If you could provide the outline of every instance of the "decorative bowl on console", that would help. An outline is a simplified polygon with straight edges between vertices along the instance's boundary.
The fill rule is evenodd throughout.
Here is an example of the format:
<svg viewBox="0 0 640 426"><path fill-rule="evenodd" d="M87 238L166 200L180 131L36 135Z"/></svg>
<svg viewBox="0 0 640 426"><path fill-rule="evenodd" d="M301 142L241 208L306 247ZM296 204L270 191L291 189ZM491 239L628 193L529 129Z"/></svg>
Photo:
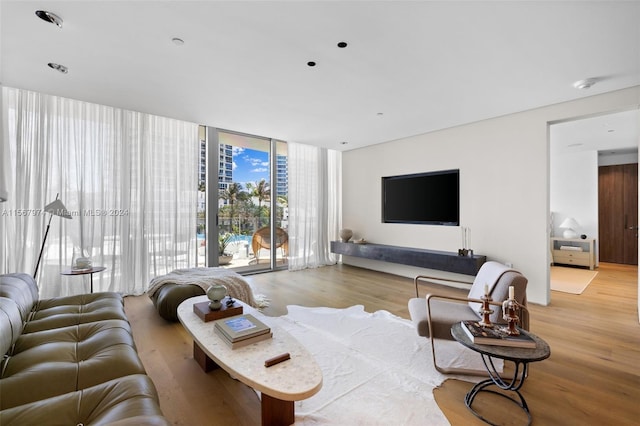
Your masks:
<svg viewBox="0 0 640 426"><path fill-rule="evenodd" d="M340 233L339 233L341 241L346 243L347 242L350 240L353 235L353 233L351 229L348 229L347 228L340 230Z"/></svg>

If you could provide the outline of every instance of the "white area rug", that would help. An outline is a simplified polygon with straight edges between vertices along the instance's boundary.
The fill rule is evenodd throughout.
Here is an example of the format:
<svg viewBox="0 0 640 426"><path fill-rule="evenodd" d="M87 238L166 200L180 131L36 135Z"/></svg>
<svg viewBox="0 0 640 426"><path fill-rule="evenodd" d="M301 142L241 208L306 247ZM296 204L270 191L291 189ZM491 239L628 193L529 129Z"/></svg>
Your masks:
<svg viewBox="0 0 640 426"><path fill-rule="evenodd" d="M378 425L433 426L450 424L433 399L433 390L445 380L453 377L440 374L433 366L429 341L417 334L411 322L383 310L368 314L360 304L346 309L312 308L288 306L288 315L270 319L272 324L282 327L299 340L315 357L323 372L323 386L319 393L308 399L295 403L296 425ZM438 362L443 365L460 366L484 370L480 355L465 348L457 342L437 341ZM459 378L466 380L474 380L468 376Z"/></svg>
<svg viewBox="0 0 640 426"><path fill-rule="evenodd" d="M599 272L583 269L572 268L553 266L550 269L550 289L573 294L581 294L596 276Z"/></svg>

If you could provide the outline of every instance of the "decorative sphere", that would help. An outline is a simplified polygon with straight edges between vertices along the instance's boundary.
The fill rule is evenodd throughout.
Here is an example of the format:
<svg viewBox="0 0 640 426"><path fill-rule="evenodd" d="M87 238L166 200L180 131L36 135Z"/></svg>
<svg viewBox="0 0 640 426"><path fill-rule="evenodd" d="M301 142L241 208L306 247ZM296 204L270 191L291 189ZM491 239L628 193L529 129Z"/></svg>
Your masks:
<svg viewBox="0 0 640 426"><path fill-rule="evenodd" d="M351 238L353 235L353 233L351 229L348 229L347 228L340 230L339 234L342 242L348 242Z"/></svg>
<svg viewBox="0 0 640 426"><path fill-rule="evenodd" d="M207 296L210 300L209 308L212 310L219 310L222 306L221 301L227 294L227 289L224 285L218 284L213 284L206 292Z"/></svg>

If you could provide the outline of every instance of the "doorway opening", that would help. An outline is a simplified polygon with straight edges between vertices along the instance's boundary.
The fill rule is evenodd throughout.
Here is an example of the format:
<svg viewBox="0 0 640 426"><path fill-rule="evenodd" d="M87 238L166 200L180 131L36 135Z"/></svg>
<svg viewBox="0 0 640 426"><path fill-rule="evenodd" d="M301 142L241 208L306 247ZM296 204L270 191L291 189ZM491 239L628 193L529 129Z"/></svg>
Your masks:
<svg viewBox="0 0 640 426"><path fill-rule="evenodd" d="M620 257L615 262L637 265L638 253L638 172L637 168L638 158L639 111L636 109L550 124L549 130L550 176L549 204L550 208L550 264L563 267L588 269L581 264L573 265L566 259L595 256L596 270L599 262L614 263L611 252ZM581 253L588 244L580 244L592 240L595 253ZM568 240L565 232L576 231ZM564 229L567 223L572 223L571 230ZM580 252L574 255L571 249ZM568 250L563 253L558 248Z"/></svg>
<svg viewBox="0 0 640 426"><path fill-rule="evenodd" d="M285 142L252 135L206 127L201 155L201 191L198 220L199 254L198 258L199 266L218 266L246 274L286 268L288 264L288 195L287 146Z"/></svg>

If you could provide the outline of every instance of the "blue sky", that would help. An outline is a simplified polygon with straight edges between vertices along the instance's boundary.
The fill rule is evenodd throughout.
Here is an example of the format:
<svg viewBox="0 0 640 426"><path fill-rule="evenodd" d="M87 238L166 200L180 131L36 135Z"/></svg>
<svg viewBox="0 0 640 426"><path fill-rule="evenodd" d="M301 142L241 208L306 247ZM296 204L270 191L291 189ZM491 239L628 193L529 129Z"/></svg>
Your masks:
<svg viewBox="0 0 640 426"><path fill-rule="evenodd" d="M242 184L244 189L246 189L246 182L254 183L264 179L268 181L269 173L269 169L268 152L255 150L234 146L233 149L233 177L234 181Z"/></svg>

